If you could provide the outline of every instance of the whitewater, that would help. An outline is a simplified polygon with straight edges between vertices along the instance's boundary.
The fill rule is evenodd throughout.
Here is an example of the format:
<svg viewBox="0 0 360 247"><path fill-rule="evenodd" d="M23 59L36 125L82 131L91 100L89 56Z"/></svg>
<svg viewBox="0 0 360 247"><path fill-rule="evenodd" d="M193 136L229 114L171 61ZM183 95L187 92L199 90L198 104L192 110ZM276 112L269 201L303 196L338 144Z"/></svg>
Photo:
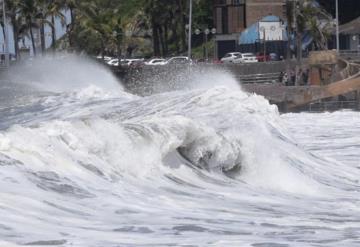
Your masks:
<svg viewBox="0 0 360 247"><path fill-rule="evenodd" d="M23 67L17 75L26 75L27 81L15 77L12 82L2 82L0 88L0 246L86 246L93 247L112 246L242 246L265 247L306 246L360 246L360 112L344 111L332 113L307 113L279 114L278 109L261 96L244 92L231 75L218 71L195 76L187 86L171 90L165 86L149 95L141 96L129 92L107 71L96 64L75 62L49 68L48 62L38 65L50 72L40 78L26 73ZM33 65L29 71L37 70Z"/></svg>

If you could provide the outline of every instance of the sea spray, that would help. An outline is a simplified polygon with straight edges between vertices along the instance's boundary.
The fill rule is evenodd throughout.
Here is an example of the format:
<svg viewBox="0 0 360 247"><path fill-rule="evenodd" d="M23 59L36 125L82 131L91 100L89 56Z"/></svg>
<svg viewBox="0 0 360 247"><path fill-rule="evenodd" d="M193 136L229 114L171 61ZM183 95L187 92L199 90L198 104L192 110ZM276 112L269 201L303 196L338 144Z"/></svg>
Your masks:
<svg viewBox="0 0 360 247"><path fill-rule="evenodd" d="M85 57L81 57L70 54L59 54L55 56L50 55L43 57L38 57L13 67L9 72L9 80L16 83L33 87L40 91L63 92L76 91L91 86L95 86L103 89L109 93L115 93L124 90L118 79L103 65L93 59Z"/></svg>
<svg viewBox="0 0 360 247"><path fill-rule="evenodd" d="M239 81L228 71L223 68L200 64L190 65L178 64L180 65L152 66L148 66L138 69L129 69L124 82L124 86L130 91L136 94L146 96L167 92L200 89L209 89L215 87L226 87L238 91L241 89Z"/></svg>

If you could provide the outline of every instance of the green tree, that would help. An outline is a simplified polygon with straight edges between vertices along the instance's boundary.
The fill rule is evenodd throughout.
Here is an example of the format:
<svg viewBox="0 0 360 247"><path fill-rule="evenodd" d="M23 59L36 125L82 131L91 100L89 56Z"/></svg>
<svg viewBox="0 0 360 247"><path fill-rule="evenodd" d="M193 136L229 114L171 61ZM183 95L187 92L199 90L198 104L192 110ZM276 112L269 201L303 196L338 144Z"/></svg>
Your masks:
<svg viewBox="0 0 360 247"><path fill-rule="evenodd" d="M6 18L9 19L11 24L13 28L13 38L15 45L15 55L18 60L19 58L19 48L17 40L18 42L19 40L19 27L21 24L17 14L17 10L19 2L19 0L6 0ZM3 37L5 37L5 29L3 21L2 12L1 13L1 25L3 29Z"/></svg>
<svg viewBox="0 0 360 247"><path fill-rule="evenodd" d="M77 37L83 40L87 37L92 37L99 41L96 43L100 45L100 51L103 57L105 54L105 50L107 42L112 39L113 30L112 23L114 17L116 12L113 7L114 7L113 2L109 0L95 0L91 2L82 3L77 7L81 10L77 17Z"/></svg>
<svg viewBox="0 0 360 247"><path fill-rule="evenodd" d="M22 20L22 25L20 28L20 32L26 33L24 32L28 31L30 33L30 37L32 45L34 56L36 56L37 52L34 37L33 28L38 28L39 26L35 19L36 15L38 14L37 3L35 0L23 0L18 2L17 7L17 14L23 21Z"/></svg>
<svg viewBox="0 0 360 247"><path fill-rule="evenodd" d="M79 2L81 2L81 0L59 0L59 6L65 9L70 11L70 19L71 17L70 23L67 28L67 33L69 45L71 47L75 46L74 45L74 31L76 20L76 10Z"/></svg>
<svg viewBox="0 0 360 247"><path fill-rule="evenodd" d="M44 16L47 20L49 18L51 19L50 23L48 23L51 29L51 33L52 41L51 46L53 51L55 51L56 47L56 26L55 19L59 19L61 22L62 26L65 26L66 22L65 16L63 13L63 6L61 1L59 0L47 0L46 10L45 8Z"/></svg>

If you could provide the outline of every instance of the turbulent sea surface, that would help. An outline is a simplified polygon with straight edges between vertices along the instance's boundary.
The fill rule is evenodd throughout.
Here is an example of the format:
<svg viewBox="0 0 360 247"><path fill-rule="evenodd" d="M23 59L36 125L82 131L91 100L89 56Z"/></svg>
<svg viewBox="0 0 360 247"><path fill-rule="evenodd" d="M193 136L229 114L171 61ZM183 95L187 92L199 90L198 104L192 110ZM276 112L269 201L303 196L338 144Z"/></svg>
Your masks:
<svg viewBox="0 0 360 247"><path fill-rule="evenodd" d="M202 87L159 93L144 97L128 94L119 88L111 90L94 85L61 92L42 93L22 86L3 84L1 88L0 130L0 246L135 246L242 246L265 247L306 246L360 246L360 113L350 111L316 114L305 113L280 115L275 106L269 104L263 97L242 92L240 88L225 83L219 86Z"/></svg>

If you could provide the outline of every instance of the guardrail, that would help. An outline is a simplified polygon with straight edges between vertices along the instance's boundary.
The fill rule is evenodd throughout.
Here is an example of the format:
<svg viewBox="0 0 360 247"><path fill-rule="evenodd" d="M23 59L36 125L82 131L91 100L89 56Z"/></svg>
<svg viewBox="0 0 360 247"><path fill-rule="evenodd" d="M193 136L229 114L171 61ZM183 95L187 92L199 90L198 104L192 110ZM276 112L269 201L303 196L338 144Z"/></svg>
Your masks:
<svg viewBox="0 0 360 247"><path fill-rule="evenodd" d="M309 104L309 106L308 111L313 112L314 112L335 111L343 109L359 110L360 109L360 105L358 101L329 101L325 102L314 102Z"/></svg>
<svg viewBox="0 0 360 247"><path fill-rule="evenodd" d="M237 76L238 80L239 79L242 84L246 84L259 83L261 84L266 83L279 83L280 81L280 73L266 73L262 74L258 74L242 75Z"/></svg>
<svg viewBox="0 0 360 247"><path fill-rule="evenodd" d="M360 57L360 50L340 50L339 53L341 55L359 55Z"/></svg>
<svg viewBox="0 0 360 247"><path fill-rule="evenodd" d="M340 52L339 50L339 55L344 58L348 60L360 60L360 50L341 50Z"/></svg>
<svg viewBox="0 0 360 247"><path fill-rule="evenodd" d="M3 65L5 64L0 64L0 70L5 70L9 67L5 65Z"/></svg>

